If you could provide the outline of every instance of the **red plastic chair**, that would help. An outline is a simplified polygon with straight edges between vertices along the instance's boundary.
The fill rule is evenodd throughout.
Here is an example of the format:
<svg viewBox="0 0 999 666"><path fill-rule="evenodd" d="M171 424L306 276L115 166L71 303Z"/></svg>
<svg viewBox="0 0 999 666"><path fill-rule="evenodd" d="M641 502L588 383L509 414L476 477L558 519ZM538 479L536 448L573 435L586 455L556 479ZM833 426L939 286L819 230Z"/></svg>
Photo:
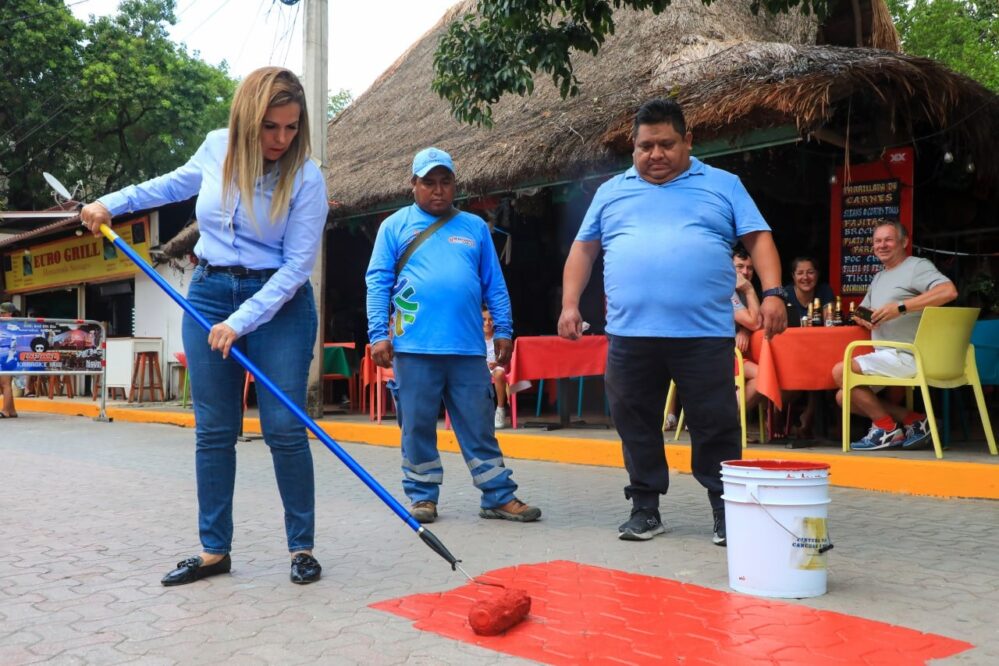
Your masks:
<svg viewBox="0 0 999 666"><path fill-rule="evenodd" d="M174 356L184 369L184 383L182 389L181 402L181 406L185 408L187 407L187 402L190 391L190 378L185 352L175 352Z"/></svg>

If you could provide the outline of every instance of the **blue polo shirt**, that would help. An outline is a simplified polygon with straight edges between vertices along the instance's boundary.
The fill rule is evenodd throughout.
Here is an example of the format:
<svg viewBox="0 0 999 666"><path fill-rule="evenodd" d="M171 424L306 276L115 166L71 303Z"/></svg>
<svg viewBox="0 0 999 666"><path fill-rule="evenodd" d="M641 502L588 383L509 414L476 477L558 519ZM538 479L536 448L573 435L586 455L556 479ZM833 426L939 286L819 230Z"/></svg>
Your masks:
<svg viewBox="0 0 999 666"><path fill-rule="evenodd" d="M607 301L607 333L628 337L733 337L735 330L731 297L737 280L731 259L731 249L739 237L755 231L771 231L738 177L692 158L689 169L661 186L642 180L634 167L604 183L597 191L576 236L576 241L600 240L604 255L604 278Z"/></svg>
<svg viewBox="0 0 999 666"><path fill-rule="evenodd" d="M423 243L412 255L399 275L395 275L395 264L415 237L434 222L438 217L427 213L414 203L388 217L379 228L366 275L368 328L369 342L373 344L389 338L389 316L392 312L392 341L395 352L486 356L481 305L486 304L494 319L494 338L512 339L512 321L509 297L499 261L487 224L482 218L467 212L460 212Z"/></svg>

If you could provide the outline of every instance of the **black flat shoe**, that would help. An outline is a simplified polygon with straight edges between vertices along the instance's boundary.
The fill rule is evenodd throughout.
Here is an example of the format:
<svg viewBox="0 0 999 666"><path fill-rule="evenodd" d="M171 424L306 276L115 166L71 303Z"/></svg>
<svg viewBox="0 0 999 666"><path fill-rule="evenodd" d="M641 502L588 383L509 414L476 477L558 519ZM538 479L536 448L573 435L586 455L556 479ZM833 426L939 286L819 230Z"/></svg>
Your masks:
<svg viewBox="0 0 999 666"><path fill-rule="evenodd" d="M173 586L187 584L208 577L231 572L231 558L227 553L219 562L202 567L203 559L199 556L192 557L177 564L177 568L169 573L161 579L161 584L165 586Z"/></svg>
<svg viewBox="0 0 999 666"><path fill-rule="evenodd" d="M290 581L296 584L308 584L319 580L321 576L322 568L318 561L310 555L299 553L293 559L291 564Z"/></svg>

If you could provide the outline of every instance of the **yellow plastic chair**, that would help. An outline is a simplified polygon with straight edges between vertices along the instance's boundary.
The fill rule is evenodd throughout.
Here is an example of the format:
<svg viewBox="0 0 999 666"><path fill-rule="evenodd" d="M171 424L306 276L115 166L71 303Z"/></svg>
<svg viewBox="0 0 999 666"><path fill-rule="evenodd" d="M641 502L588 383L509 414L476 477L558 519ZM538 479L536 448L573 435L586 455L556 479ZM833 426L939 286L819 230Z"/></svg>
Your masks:
<svg viewBox="0 0 999 666"><path fill-rule="evenodd" d="M929 387L948 389L971 384L976 399L991 455L998 455L995 438L987 411L976 363L974 347L970 342L972 331L979 313L980 308L928 307L923 311L914 343L863 340L849 343L844 354L842 422L843 450L850 451L850 391L860 385L920 387L937 459L943 458L941 443L929 393ZM900 378L858 374L852 370L853 350L859 347L888 347L909 351L915 356L916 374L913 378Z"/></svg>
<svg viewBox="0 0 999 666"><path fill-rule="evenodd" d="M737 363L737 371L735 375L735 383L738 388L738 394L742 443L743 449L748 448L747 423L745 396L745 384L744 361L741 351L736 347L735 352ZM672 380L669 386L664 414L664 421L663 428L665 432L668 410L676 391L676 384ZM765 419L762 401L758 406L760 434L760 442L765 444ZM679 441L684 426L685 418L685 412L681 409L677 422L674 441Z"/></svg>

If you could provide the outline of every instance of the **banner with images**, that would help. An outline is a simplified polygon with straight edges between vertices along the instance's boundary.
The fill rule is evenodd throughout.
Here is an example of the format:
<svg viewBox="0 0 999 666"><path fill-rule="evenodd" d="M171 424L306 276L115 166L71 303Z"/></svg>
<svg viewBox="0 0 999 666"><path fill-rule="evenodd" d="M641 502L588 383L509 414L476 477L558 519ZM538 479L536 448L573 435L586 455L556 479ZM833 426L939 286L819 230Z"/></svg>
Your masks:
<svg viewBox="0 0 999 666"><path fill-rule="evenodd" d="M103 370L105 335L100 323L92 321L50 319L0 318L0 374L6 375L27 374L100 374Z"/></svg>
<svg viewBox="0 0 999 666"><path fill-rule="evenodd" d="M84 282L126 278L136 274L139 269L106 238L93 236L88 233L82 236L73 236L4 254L2 259L6 291L15 294L33 290L77 284ZM122 224L113 225L113 230L149 263L149 217L141 217Z"/></svg>
<svg viewBox="0 0 999 666"><path fill-rule="evenodd" d="M873 255L872 242L873 229L881 219L898 222L909 232L910 242L907 252L911 255L912 239L914 152L911 147L886 150L879 161L850 165L848 170L841 167L837 168L835 182L831 187L830 214L830 258L829 283L833 290L848 300L858 301L864 296L875 274L882 270L882 263Z"/></svg>

